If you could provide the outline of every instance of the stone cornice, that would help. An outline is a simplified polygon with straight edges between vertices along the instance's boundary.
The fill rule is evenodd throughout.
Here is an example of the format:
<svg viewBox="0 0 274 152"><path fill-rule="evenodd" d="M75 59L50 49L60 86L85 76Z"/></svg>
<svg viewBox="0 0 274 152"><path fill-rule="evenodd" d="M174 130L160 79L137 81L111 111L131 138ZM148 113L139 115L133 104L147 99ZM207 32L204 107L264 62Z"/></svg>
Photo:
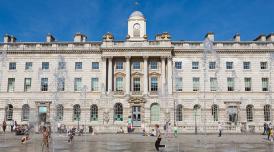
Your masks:
<svg viewBox="0 0 274 152"><path fill-rule="evenodd" d="M217 53L261 53L274 52L274 48L272 49L215 49ZM203 49L174 49L174 53L201 53L205 50Z"/></svg>
<svg viewBox="0 0 274 152"><path fill-rule="evenodd" d="M128 51L145 51L143 50L148 51L152 50L163 51L171 51L175 48L171 47L101 47L101 49L104 53L104 51L107 52L117 51L121 52Z"/></svg>

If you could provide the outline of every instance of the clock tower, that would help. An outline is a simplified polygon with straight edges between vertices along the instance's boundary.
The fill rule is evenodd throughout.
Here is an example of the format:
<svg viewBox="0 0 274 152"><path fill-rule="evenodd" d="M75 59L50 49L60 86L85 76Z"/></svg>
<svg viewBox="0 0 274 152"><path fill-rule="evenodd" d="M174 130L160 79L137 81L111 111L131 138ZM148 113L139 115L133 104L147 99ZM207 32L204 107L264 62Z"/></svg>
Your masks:
<svg viewBox="0 0 274 152"><path fill-rule="evenodd" d="M145 41L147 37L146 32L146 20L144 15L139 11L135 11L129 16L128 23L128 34L127 39L130 41Z"/></svg>

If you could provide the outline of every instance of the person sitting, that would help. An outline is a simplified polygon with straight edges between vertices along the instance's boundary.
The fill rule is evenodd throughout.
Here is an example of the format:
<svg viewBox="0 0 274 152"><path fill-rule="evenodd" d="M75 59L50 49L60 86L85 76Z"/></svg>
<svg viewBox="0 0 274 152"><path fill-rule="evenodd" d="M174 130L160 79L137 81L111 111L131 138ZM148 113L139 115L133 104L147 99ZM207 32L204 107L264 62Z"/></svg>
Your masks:
<svg viewBox="0 0 274 152"><path fill-rule="evenodd" d="M29 137L29 132L27 128L24 132L25 135L21 138L21 143L24 144L31 139Z"/></svg>
<svg viewBox="0 0 274 152"><path fill-rule="evenodd" d="M156 134L156 132L153 128L149 134L149 136L155 136Z"/></svg>
<svg viewBox="0 0 274 152"><path fill-rule="evenodd" d="M124 131L122 127L121 126L117 132L117 134L124 134Z"/></svg>

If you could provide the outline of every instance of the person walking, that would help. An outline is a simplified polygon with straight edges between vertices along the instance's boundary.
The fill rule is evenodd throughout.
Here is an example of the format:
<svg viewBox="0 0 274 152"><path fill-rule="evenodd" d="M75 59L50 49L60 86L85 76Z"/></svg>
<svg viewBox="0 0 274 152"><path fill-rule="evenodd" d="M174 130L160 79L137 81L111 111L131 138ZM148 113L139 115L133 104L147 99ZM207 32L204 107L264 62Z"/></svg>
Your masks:
<svg viewBox="0 0 274 152"><path fill-rule="evenodd" d="M162 147L167 147L164 145L160 145L161 139L162 139L162 135L160 131L159 126L158 124L155 125L156 133L156 138L157 138L155 143L155 147L158 152L159 150L159 148Z"/></svg>
<svg viewBox="0 0 274 152"><path fill-rule="evenodd" d="M263 126L264 128L264 133L263 131L262 135L265 135L267 131L267 123L265 122Z"/></svg>
<svg viewBox="0 0 274 152"><path fill-rule="evenodd" d="M12 120L11 123L11 132L13 132L14 126L14 120Z"/></svg>
<svg viewBox="0 0 274 152"><path fill-rule="evenodd" d="M222 135L222 125L219 121L218 124L219 137L223 136Z"/></svg>
<svg viewBox="0 0 274 152"><path fill-rule="evenodd" d="M131 133L132 129L132 120L130 115L128 118L128 133Z"/></svg>
<svg viewBox="0 0 274 152"><path fill-rule="evenodd" d="M4 134L5 133L7 125L6 121L4 119L2 126Z"/></svg>
<svg viewBox="0 0 274 152"><path fill-rule="evenodd" d="M47 149L45 151L49 151L49 141L48 143L49 135L49 131L48 133L47 127L43 126L42 135L43 138L42 143L42 152L44 152L44 147L45 148Z"/></svg>

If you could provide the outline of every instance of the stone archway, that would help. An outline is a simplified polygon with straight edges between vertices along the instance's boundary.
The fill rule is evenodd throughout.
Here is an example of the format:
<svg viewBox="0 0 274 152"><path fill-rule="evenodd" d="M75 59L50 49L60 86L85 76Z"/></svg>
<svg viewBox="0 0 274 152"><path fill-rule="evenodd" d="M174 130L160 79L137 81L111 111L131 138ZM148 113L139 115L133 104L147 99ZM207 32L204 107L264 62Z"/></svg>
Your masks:
<svg viewBox="0 0 274 152"><path fill-rule="evenodd" d="M133 125L135 127L141 127L141 124L144 123L145 113L145 106L146 100L142 97L130 97L128 101L129 104L131 109L129 115L133 116L132 117Z"/></svg>

